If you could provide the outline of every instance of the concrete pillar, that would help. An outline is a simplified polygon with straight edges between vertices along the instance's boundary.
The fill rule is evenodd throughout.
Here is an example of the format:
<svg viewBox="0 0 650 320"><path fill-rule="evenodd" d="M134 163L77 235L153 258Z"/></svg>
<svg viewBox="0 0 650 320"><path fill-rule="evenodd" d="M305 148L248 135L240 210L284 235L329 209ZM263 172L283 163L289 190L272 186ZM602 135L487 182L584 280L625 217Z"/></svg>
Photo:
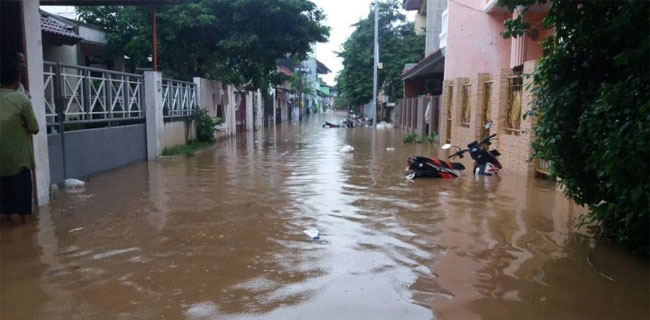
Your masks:
<svg viewBox="0 0 650 320"><path fill-rule="evenodd" d="M36 119L40 130L38 134L33 137L34 146L35 168L38 204L43 205L49 202L50 171L49 164L48 140L47 135L43 75L43 51L40 24L39 1L26 0L22 0L24 29L25 49L25 54L28 66L27 75L29 82L29 89L31 96L31 101Z"/></svg>
<svg viewBox="0 0 650 320"><path fill-rule="evenodd" d="M162 77L160 72L150 71L145 71L144 77L146 125L147 147L147 156L148 160L153 160L162 153L165 143L163 112L162 87Z"/></svg>
<svg viewBox="0 0 650 320"><path fill-rule="evenodd" d="M418 105L416 117L415 116L416 123L415 128L416 126L416 132L415 130L416 135L421 136L425 136L426 134L426 127L425 129L426 122L425 115L427 100L425 97L421 97L417 98L417 100Z"/></svg>
<svg viewBox="0 0 650 320"><path fill-rule="evenodd" d="M492 104L491 117L493 122L491 130L491 133L505 134L505 129L504 131L505 124L508 93L508 78L512 73L511 69L504 69L499 69L491 75L493 80L492 85Z"/></svg>
<svg viewBox="0 0 650 320"><path fill-rule="evenodd" d="M253 124L254 126L253 119L254 119L253 114L253 104L254 106L253 93L251 92L247 92L245 93L246 99L246 130L249 131L254 129Z"/></svg>
<svg viewBox="0 0 650 320"><path fill-rule="evenodd" d="M264 102L261 90L258 89L255 93L256 98L255 102L256 100L257 119L255 123L256 125L256 130L263 128L264 114L263 102Z"/></svg>
<svg viewBox="0 0 650 320"><path fill-rule="evenodd" d="M517 37L511 37L511 51L510 68L522 65L524 62L526 55L526 36L524 32L524 35ZM513 13L513 20L520 16L524 6L518 6Z"/></svg>
<svg viewBox="0 0 650 320"><path fill-rule="evenodd" d="M193 77L193 83L195 84L196 88L196 105L198 105L200 109L206 109L211 110L208 107L207 103L206 98L204 98L202 94L203 94L202 82L200 77ZM216 117L216 112L215 115Z"/></svg>

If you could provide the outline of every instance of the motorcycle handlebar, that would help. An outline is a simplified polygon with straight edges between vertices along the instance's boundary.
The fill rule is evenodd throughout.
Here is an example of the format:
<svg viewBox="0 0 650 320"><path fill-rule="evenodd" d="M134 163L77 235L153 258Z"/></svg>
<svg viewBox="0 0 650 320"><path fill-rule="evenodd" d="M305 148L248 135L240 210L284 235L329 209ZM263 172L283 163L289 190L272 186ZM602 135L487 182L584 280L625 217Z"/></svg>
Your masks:
<svg viewBox="0 0 650 320"><path fill-rule="evenodd" d="M491 139L497 136L497 134L492 134L494 135L491 135L487 137L483 138L483 140L481 140L480 144L488 143Z"/></svg>
<svg viewBox="0 0 650 320"><path fill-rule="evenodd" d="M458 156L463 156L461 155L465 152L469 150L467 149L462 149L464 150L460 150L449 156L448 159L454 158Z"/></svg>

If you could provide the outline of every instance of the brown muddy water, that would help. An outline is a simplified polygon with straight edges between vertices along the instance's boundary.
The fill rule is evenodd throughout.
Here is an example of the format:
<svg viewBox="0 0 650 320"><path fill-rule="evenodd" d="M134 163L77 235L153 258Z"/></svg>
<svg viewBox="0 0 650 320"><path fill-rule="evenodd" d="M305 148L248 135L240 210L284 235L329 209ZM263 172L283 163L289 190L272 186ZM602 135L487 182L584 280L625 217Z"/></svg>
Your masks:
<svg viewBox="0 0 650 320"><path fill-rule="evenodd" d="M649 287L648 263L609 246L598 244L572 227L584 210L566 201L551 181L522 178L503 170L499 177L476 177L469 174L454 180L405 180L406 158L414 155L445 156L436 144L402 144L399 130L321 129L323 117L315 117L300 125L285 125L225 141L194 157L135 164L91 177L83 193L62 193L24 228L1 227L0 319L452 319L648 319ZM311 226L321 231L321 241L314 242L302 233ZM352 155L337 152L346 143L356 147ZM339 115L326 116L335 121Z"/></svg>

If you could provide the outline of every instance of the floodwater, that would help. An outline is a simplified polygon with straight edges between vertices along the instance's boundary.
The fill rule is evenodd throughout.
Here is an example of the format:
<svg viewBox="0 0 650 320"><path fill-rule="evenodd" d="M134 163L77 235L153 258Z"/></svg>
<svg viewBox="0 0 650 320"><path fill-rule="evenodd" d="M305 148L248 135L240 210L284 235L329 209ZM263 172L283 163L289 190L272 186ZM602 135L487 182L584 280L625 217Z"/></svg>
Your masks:
<svg viewBox="0 0 650 320"><path fill-rule="evenodd" d="M1 227L0 319L442 319L648 319L649 287L648 262L611 247L597 243L572 227L584 210L566 201L551 181L518 177L504 170L498 178L467 175L455 180L405 180L406 158L413 155L444 156L435 144L402 144L399 130L320 129L323 118L335 121L341 115L326 115L295 125L288 124L218 143L216 147L191 157L135 164L91 177L83 193L62 193L25 228ZM320 241L311 241L302 230L316 227L321 233ZM352 155L337 152L346 143L356 147Z"/></svg>

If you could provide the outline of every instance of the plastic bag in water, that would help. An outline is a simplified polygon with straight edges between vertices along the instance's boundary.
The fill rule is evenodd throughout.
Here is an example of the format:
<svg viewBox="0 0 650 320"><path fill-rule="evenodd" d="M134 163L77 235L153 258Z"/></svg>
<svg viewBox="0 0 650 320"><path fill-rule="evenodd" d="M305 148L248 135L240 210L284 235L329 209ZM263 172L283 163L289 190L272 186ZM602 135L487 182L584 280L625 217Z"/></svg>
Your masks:
<svg viewBox="0 0 650 320"><path fill-rule="evenodd" d="M304 235L305 234L313 240L319 240L319 232L317 229L313 228L310 228L303 231Z"/></svg>

